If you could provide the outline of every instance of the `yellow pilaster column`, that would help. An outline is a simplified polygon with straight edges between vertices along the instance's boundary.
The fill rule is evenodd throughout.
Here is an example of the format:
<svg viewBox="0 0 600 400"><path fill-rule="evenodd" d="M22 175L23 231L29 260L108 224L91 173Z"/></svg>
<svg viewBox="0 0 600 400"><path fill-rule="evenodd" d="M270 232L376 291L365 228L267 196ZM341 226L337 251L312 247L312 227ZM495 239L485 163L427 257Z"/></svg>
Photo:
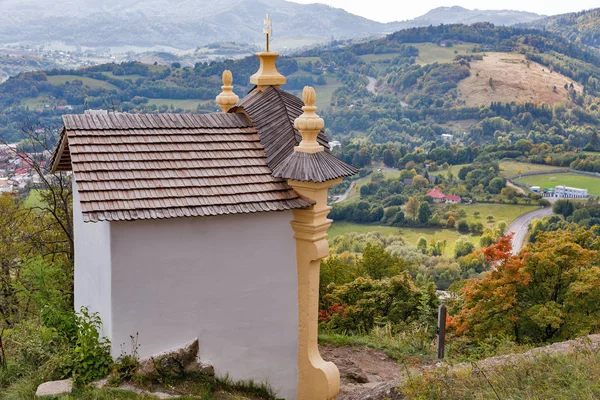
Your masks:
<svg viewBox="0 0 600 400"><path fill-rule="evenodd" d="M316 201L315 205L308 209L300 209L294 210L294 220L290 223L295 233L297 262L298 284L298 319L299 325L298 348L298 400L327 400L335 398L339 391L340 383L340 376L337 367L331 362L324 361L319 353L317 340L318 336L318 325L320 261L329 254L329 249L326 232L333 221L326 218L331 208L327 204L327 196L328 188L340 182L342 178L321 183L305 182L289 180L288 184L301 195Z"/></svg>
<svg viewBox="0 0 600 400"><path fill-rule="evenodd" d="M327 204L328 189L341 181L341 177L323 182L288 180L288 184L299 194L316 202L312 207L305 209L294 209L294 218L291 224L295 233L298 281L298 320L299 324L298 343L298 400L331 400L338 394L340 385L339 371L333 363L324 361L319 353L317 340L318 336L320 261L330 253L326 233L332 222L327 216L331 208ZM312 87L305 87L302 94L304 103L303 114L295 120L295 126L302 136L302 140L294 151L314 154L325 150L316 140L318 133L324 128L324 122L315 112L316 93Z"/></svg>

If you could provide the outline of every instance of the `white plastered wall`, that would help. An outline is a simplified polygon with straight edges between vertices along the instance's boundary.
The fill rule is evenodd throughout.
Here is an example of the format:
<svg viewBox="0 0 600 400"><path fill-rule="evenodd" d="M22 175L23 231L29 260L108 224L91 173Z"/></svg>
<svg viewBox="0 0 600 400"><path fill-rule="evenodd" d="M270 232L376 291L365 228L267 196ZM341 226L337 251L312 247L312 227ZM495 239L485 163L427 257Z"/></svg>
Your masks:
<svg viewBox="0 0 600 400"><path fill-rule="evenodd" d="M111 295L111 247L110 234L111 228L109 222L84 223L81 211L81 206L76 182L73 178L73 222L75 251L74 288L74 296L75 310L79 311L82 306L87 306L91 312L97 312L102 319L103 325L101 335L111 338L112 334L111 322L112 318Z"/></svg>
<svg viewBox="0 0 600 400"><path fill-rule="evenodd" d="M140 356L149 355L177 347L198 337L201 360L214 366L217 374L227 374L234 379L253 379L259 382L266 381L284 398L291 400L297 398L297 343L298 331L296 249L290 222L293 216L291 211L227 216L115 222L111 223L112 279L112 331L113 355L118 356L122 342L128 350L131 335L139 334Z"/></svg>

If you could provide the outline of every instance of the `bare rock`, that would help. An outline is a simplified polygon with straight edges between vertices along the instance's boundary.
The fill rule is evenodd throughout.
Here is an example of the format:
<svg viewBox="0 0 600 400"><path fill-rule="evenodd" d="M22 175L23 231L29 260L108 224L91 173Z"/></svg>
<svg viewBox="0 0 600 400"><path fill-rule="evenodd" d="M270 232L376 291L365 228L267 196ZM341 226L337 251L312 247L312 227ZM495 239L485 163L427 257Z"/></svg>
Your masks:
<svg viewBox="0 0 600 400"><path fill-rule="evenodd" d="M356 367L349 370L345 372L345 375L348 380L358 383L362 383L361 384L370 382L368 377L360 368Z"/></svg>
<svg viewBox="0 0 600 400"><path fill-rule="evenodd" d="M119 386L120 391L121 390L133 392L143 396L151 396L156 397L160 399L173 399L180 398L181 396L158 391L149 391L140 389L130 384L125 383Z"/></svg>
<svg viewBox="0 0 600 400"><path fill-rule="evenodd" d="M160 377L181 377L187 374L198 374L214 376L214 370L212 366L200 363L198 359L199 347L198 339L195 340L175 349L140 359L139 364L138 372L141 376L152 379Z"/></svg>
<svg viewBox="0 0 600 400"><path fill-rule="evenodd" d="M63 394L67 394L72 392L72 382L71 378L66 380L63 380L46 382L38 386L36 393L36 397L51 396L58 396Z"/></svg>
<svg viewBox="0 0 600 400"><path fill-rule="evenodd" d="M107 387L108 385L109 378L104 378L104 379L96 381L91 383L91 386L96 389L102 389Z"/></svg>
<svg viewBox="0 0 600 400"><path fill-rule="evenodd" d="M204 364L197 361L194 361L186 366L184 370L185 374L188 375L199 376L197 375L210 376L214 376L214 367L210 365Z"/></svg>

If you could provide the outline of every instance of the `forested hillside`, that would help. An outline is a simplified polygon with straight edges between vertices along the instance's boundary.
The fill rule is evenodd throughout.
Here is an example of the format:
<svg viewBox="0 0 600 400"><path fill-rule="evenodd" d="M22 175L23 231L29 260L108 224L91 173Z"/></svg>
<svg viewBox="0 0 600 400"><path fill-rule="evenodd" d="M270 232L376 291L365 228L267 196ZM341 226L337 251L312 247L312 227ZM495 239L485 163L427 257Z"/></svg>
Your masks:
<svg viewBox="0 0 600 400"><path fill-rule="evenodd" d="M493 140L497 132L511 132L511 138L549 139L552 144L568 143L576 147L583 147L589 143L589 128L598 124L598 94L600 90L600 54L548 32L476 24L472 26L458 25L411 29L397 32L383 39L351 45L340 42L291 58L279 58L278 67L288 78L287 90L299 90L306 84L317 85L322 113L327 119L330 132L334 137L343 138L355 132L375 143L401 140L406 144L435 140L442 133L452 134L451 121L470 121L465 139L478 143ZM206 111L214 110L213 98L219 91L221 70L231 69L240 95L246 90L249 77L259 67L256 58L250 57L243 60L196 64L195 68L182 68L176 63L169 67L136 63L103 65L80 70L25 73L0 85L0 105L4 110L0 116L0 138L17 141L25 122L57 123L60 113L80 112L86 108L105 108L131 112ZM521 75L510 74L506 79L485 68L488 56L510 60L511 68L518 68ZM376 87L369 92L367 76L376 79ZM539 85L520 92L520 86L539 81Z"/></svg>
<svg viewBox="0 0 600 400"><path fill-rule="evenodd" d="M600 48L600 8L596 8L590 10L553 16L541 19L527 24L528 26L539 29L544 29L558 33L572 41L583 44Z"/></svg>

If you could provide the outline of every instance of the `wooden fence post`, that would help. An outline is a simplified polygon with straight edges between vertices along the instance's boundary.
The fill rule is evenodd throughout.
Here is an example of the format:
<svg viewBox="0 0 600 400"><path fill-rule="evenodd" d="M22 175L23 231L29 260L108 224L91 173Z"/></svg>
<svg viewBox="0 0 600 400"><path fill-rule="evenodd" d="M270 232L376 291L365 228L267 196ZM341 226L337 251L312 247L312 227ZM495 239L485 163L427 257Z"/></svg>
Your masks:
<svg viewBox="0 0 600 400"><path fill-rule="evenodd" d="M447 309L444 303L442 303L439 308L438 313L437 341L437 355L438 359L444 359L445 343L446 323L446 319Z"/></svg>

